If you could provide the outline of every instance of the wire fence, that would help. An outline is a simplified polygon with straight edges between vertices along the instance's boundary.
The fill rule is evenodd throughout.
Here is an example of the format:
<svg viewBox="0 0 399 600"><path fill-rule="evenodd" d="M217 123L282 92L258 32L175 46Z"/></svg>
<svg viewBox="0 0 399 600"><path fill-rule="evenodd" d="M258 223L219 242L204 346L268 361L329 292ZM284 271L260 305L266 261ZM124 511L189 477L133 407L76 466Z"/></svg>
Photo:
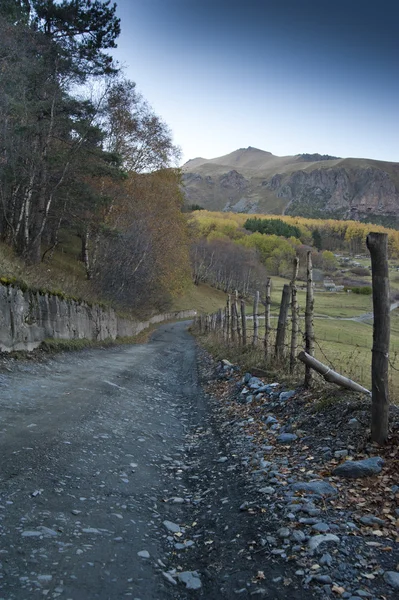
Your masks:
<svg viewBox="0 0 399 600"><path fill-rule="evenodd" d="M215 335L219 342L227 348L239 348L263 353L263 365L268 366L277 364L293 373L298 374L303 367L297 358L300 351L309 352L309 338L311 337L311 354L324 363L328 368L338 372L368 388L371 386L371 362L372 328L368 326L359 334L361 323L356 324L357 335L351 335L351 329L346 320L342 320L342 329L335 328L339 321L328 317L324 320L317 317L314 329L314 313L312 304L311 330L307 331L306 308L297 306L295 319L293 304L295 296L295 280L290 284L290 302L283 326L283 333L279 349L277 347L281 313L281 307L266 294L259 295L263 310L249 313L245 298L239 297L237 293L228 296L226 307L211 315L203 315L197 318L197 326L201 332ZM399 387L399 364L396 364L396 349L394 345L390 348L394 354L389 363L392 370L390 381L391 389L396 391ZM270 313L270 307L280 309L280 314ZM311 277L309 288L312 283Z"/></svg>

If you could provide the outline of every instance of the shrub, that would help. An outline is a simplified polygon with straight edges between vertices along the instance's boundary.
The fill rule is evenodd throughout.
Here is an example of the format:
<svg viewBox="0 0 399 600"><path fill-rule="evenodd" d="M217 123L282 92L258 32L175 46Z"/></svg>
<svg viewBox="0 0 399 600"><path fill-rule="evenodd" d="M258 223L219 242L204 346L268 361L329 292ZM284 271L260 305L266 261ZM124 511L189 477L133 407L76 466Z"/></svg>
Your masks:
<svg viewBox="0 0 399 600"><path fill-rule="evenodd" d="M364 267L354 267L350 269L350 272L356 275L361 276L369 276L370 274L370 270Z"/></svg>
<svg viewBox="0 0 399 600"><path fill-rule="evenodd" d="M355 287L346 287L345 290L350 290L354 293L356 294L367 295L371 295L372 293L372 287L368 286L357 287L353 286Z"/></svg>

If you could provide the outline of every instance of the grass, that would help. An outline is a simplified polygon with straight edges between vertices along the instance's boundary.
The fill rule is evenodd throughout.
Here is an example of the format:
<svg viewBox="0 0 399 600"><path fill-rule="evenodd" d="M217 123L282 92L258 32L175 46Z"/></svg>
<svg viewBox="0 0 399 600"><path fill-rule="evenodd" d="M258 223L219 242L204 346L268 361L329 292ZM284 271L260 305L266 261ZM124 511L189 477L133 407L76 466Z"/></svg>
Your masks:
<svg viewBox="0 0 399 600"><path fill-rule="evenodd" d="M205 284L201 284L197 286L193 284L184 295L179 298L175 299L171 310L176 311L194 309L201 313L207 314L212 313L225 306L226 302L226 294L223 292Z"/></svg>

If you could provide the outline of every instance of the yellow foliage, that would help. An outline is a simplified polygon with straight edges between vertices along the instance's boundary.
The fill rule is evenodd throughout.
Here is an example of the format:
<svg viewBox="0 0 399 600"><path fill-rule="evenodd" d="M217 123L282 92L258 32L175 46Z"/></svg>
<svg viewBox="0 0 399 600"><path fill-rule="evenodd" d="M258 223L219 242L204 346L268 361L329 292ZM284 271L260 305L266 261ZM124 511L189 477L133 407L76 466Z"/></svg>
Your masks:
<svg viewBox="0 0 399 600"><path fill-rule="evenodd" d="M295 216L255 214L212 212L204 210L192 213L192 218L198 223L203 236L207 237L211 231L222 231L232 239L236 239L232 233L232 223L236 223L235 235L242 236L241 229L248 218L280 219L299 228L302 243L311 245L312 241L312 232L318 230L327 238L331 238L331 245L334 246L334 240L340 241L345 249L357 253L366 253L365 239L371 230L388 234L388 245L391 258L399 258L399 231L378 225L347 220L319 219L313 219ZM242 237L240 243L251 246L254 242L246 242L245 240L258 234L253 234L246 237ZM228 226L223 230L224 222ZM340 249L336 244L335 249Z"/></svg>

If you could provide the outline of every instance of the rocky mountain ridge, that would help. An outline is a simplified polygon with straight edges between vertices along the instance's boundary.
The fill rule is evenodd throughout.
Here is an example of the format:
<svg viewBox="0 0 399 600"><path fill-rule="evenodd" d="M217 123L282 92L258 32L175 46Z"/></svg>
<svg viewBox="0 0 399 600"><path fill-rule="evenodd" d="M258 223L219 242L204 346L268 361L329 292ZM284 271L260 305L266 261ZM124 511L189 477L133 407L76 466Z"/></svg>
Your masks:
<svg viewBox="0 0 399 600"><path fill-rule="evenodd" d="M367 220L393 226L399 219L399 163L379 161L367 159L341 158L317 154L303 154L294 156L278 157L268 152L250 147L237 150L228 155L210 160L199 158L188 161L183 167L183 181L187 204L197 204L209 210L255 213L296 215L305 217Z"/></svg>

